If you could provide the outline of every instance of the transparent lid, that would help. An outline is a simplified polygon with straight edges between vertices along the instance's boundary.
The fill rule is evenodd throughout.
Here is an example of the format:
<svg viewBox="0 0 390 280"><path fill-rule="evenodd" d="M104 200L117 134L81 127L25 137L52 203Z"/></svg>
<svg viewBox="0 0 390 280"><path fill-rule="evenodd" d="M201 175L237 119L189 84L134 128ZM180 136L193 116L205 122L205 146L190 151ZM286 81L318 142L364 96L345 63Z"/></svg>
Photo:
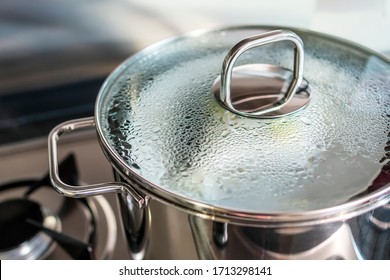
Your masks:
<svg viewBox="0 0 390 280"><path fill-rule="evenodd" d="M387 185L390 181L387 171L390 123L390 62L384 58L367 50L341 40L310 32L296 31L304 43L304 58L303 77L310 85L311 99L305 108L295 113L278 118L264 119L249 118L226 110L214 96L213 87L221 72L221 68L226 55L235 44L245 38L270 31L264 28L247 27L196 33L176 38L151 47L130 58L111 75L99 95L96 107L96 115L100 136L113 153L130 172L155 188L182 198L237 211L276 212L315 210L342 204L356 197L369 193ZM294 52L289 42L279 42L250 49L241 54L235 63L236 67L256 63L273 65L280 69L294 69Z"/></svg>

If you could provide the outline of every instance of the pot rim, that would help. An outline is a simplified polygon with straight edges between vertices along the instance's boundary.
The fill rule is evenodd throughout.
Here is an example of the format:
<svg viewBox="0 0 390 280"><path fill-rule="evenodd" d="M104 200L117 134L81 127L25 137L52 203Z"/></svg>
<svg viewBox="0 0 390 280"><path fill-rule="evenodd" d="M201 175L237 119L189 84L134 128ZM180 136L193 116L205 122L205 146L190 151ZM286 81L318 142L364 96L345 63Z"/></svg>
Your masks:
<svg viewBox="0 0 390 280"><path fill-rule="evenodd" d="M173 207L197 216L223 222L232 222L236 224L251 225L257 225L263 227L271 227L277 225L282 227L297 226L310 226L324 223L344 220L352 218L386 204L390 202L390 183L375 191L357 198L338 205L325 208L305 211L269 211L265 212L253 211L244 211L226 207L222 207L197 201L163 188L145 179L128 167L128 165L108 142L104 135L99 117L100 115L101 103L106 91L110 88L121 75L126 66L129 61L142 56L146 53L172 43L183 38L198 37L212 31L216 32L229 31L243 29L263 29L267 30L280 29L287 29L297 33L303 33L338 43L352 48L366 54L374 56L390 64L389 58L377 52L353 42L338 37L315 31L299 28L284 26L262 25L241 25L197 30L163 40L152 45L131 56L120 64L105 80L98 93L95 104L95 113L94 117L99 141L104 153L111 164L122 177L132 185L136 185L137 190L150 197Z"/></svg>

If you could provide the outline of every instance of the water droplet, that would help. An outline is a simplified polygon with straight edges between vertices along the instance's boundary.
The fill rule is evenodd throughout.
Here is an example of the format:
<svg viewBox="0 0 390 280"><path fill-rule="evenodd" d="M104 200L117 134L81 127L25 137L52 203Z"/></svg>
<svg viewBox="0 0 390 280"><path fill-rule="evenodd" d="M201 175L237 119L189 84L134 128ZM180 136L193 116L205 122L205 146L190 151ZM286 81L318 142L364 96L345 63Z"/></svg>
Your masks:
<svg viewBox="0 0 390 280"><path fill-rule="evenodd" d="M230 131L226 130L224 130L221 135L221 136L225 138L226 137L230 134Z"/></svg>
<svg viewBox="0 0 390 280"><path fill-rule="evenodd" d="M306 117L301 117L300 119L303 124L307 125L311 125L311 123L310 119L309 119Z"/></svg>
<svg viewBox="0 0 390 280"><path fill-rule="evenodd" d="M241 167L237 168L237 171L240 173L244 173L245 171L245 169Z"/></svg>

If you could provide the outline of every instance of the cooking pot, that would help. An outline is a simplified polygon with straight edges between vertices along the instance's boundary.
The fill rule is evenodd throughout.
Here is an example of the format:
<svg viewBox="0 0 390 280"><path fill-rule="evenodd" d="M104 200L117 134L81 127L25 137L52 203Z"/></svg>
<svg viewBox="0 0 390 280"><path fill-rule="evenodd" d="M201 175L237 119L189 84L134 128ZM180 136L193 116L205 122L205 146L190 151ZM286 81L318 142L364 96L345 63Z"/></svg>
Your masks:
<svg viewBox="0 0 390 280"><path fill-rule="evenodd" d="M386 57L345 40L306 30L261 26L244 26L197 32L170 39L152 46L129 58L106 79L97 98L94 117L66 122L53 129L49 136L49 164L52 183L61 194L75 198L116 192L131 258L188 259L390 259L390 187L389 166L390 62ZM114 170L116 182L82 186L70 186L61 181L58 170L57 141L62 134L95 126L101 147Z"/></svg>

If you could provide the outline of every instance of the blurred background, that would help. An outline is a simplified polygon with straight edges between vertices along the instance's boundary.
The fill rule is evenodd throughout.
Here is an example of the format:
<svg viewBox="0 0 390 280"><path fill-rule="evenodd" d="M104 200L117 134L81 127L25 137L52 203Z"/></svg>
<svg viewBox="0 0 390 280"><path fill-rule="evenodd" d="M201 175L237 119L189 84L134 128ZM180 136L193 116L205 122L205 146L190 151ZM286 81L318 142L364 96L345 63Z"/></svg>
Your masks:
<svg viewBox="0 0 390 280"><path fill-rule="evenodd" d="M151 44L163 39L192 30L219 26L252 24L289 26L303 28L327 33L353 41L383 53L390 53L390 0L302 0L298 1L278 0L242 0L238 1L206 0L189 1L113 0L2 0L0 6L0 145L5 145L47 135L53 126L65 120L92 115L96 94L107 75L127 57Z"/></svg>

